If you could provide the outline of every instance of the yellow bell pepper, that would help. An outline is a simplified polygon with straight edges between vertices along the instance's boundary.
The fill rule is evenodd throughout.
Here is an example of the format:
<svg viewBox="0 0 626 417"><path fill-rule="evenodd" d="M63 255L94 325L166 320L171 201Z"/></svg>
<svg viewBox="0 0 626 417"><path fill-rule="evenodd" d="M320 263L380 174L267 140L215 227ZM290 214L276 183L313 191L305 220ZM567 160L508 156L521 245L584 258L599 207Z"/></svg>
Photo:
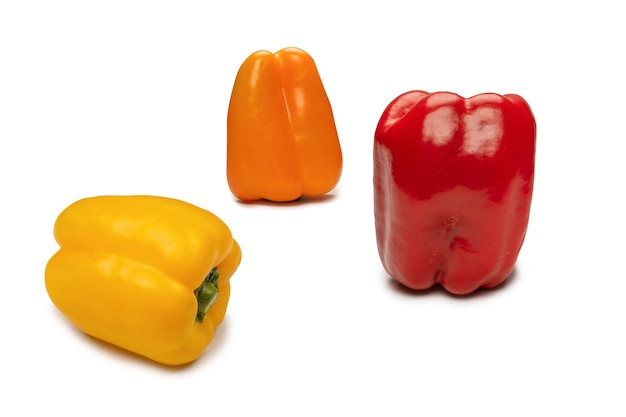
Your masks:
<svg viewBox="0 0 626 417"><path fill-rule="evenodd" d="M45 272L46 289L53 303L70 321L85 333L164 364L177 365L192 362L202 354L214 335L214 329L223 321L230 294L230 278L240 264L241 250L226 224L210 212L180 200L153 196L101 196L82 199L72 204L59 215L54 227L54 235L60 247L48 262Z"/></svg>

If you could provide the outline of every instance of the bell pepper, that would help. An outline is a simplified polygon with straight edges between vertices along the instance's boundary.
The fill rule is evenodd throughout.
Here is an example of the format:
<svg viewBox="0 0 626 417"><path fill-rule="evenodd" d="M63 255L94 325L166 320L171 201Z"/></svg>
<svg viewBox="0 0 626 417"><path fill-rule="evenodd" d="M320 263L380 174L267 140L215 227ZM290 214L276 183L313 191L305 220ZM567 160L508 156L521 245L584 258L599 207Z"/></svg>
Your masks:
<svg viewBox="0 0 626 417"><path fill-rule="evenodd" d="M45 283L50 299L69 321L89 335L164 364L177 365L192 362L202 354L214 335L214 330L224 319L230 293L230 278L241 261L241 250L227 226L214 214L183 201L158 196L100 196L79 200L62 211L54 224L54 235L60 247L46 265Z"/></svg>
<svg viewBox="0 0 626 417"><path fill-rule="evenodd" d="M342 171L342 154L331 106L314 61L305 51L293 47L283 49L273 54L267 51L258 51L250 55L241 66L235 80L227 114L227 179L230 190L239 200L246 201L265 199L278 202L291 201L304 196L321 196L332 190L338 182Z"/></svg>
<svg viewBox="0 0 626 417"><path fill-rule="evenodd" d="M376 128L374 143L374 208L377 245L382 265L389 275L406 287L416 290L427 289L438 283L450 293L468 294L482 287L489 288L501 284L511 273L525 238L529 218L534 178L536 123L529 104L519 95L480 94L467 99L450 92L409 91L399 96L386 107Z"/></svg>

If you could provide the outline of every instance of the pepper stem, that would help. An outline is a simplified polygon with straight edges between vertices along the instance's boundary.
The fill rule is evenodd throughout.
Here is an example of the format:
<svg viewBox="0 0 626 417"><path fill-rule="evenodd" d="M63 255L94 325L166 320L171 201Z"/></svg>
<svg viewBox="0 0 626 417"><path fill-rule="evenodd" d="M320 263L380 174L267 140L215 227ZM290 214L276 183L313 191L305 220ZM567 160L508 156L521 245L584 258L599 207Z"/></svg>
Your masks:
<svg viewBox="0 0 626 417"><path fill-rule="evenodd" d="M196 321L201 323L213 303L217 300L219 292L218 283L219 275L217 271L217 267L214 267L205 278L203 282L194 292L198 303L198 307L196 317Z"/></svg>

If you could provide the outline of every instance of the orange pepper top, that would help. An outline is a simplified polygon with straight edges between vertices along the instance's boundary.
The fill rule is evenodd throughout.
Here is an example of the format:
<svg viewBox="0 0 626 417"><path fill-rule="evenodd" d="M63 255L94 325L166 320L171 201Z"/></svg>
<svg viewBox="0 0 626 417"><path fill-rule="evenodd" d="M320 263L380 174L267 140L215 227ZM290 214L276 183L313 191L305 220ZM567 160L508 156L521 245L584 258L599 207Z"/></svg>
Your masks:
<svg viewBox="0 0 626 417"><path fill-rule="evenodd" d="M267 51L258 51L249 56L240 67L235 81L229 106L227 122L227 180L232 193L242 201L264 199L275 201L292 201L304 196L319 196L327 193L335 187L341 175L342 167L342 154L330 103L313 59L303 50L291 47L283 49L274 54Z"/></svg>

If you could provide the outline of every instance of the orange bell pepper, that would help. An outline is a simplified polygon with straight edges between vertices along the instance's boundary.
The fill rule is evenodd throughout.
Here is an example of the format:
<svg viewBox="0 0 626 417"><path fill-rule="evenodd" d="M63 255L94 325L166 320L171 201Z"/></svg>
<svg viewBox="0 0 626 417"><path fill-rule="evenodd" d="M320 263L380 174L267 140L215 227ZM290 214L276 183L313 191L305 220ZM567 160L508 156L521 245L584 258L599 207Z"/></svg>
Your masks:
<svg viewBox="0 0 626 417"><path fill-rule="evenodd" d="M236 77L229 105L227 121L227 178L231 192L242 201L264 199L274 201L292 201L304 196L321 196L332 190L338 182L342 171L342 154L331 106L313 59L303 50L291 47L283 49L273 54L267 51L258 51L249 56L241 66Z"/></svg>

